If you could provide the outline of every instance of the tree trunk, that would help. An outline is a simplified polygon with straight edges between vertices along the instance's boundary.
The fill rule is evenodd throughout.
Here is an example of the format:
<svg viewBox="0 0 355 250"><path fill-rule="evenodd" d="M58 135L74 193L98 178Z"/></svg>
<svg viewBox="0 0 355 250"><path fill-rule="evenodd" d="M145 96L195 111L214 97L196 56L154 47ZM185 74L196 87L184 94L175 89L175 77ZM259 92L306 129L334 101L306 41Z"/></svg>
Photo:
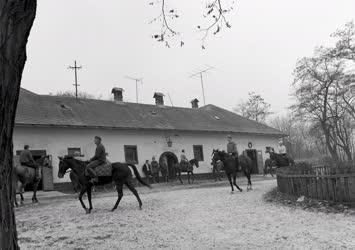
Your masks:
<svg viewBox="0 0 355 250"><path fill-rule="evenodd" d="M28 37L35 17L37 0L8 0L6 1L0 1L0 249L19 249L17 241L16 223L12 200L12 177L13 151L12 140L15 117L19 93L22 74L26 59L26 46Z"/></svg>

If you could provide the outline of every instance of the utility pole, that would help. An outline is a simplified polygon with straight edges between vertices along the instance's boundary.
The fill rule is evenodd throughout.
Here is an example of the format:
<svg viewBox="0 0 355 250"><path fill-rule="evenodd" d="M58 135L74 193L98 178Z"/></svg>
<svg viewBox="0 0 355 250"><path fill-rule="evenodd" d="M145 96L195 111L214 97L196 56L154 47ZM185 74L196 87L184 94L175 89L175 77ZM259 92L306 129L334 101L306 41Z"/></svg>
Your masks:
<svg viewBox="0 0 355 250"><path fill-rule="evenodd" d="M74 70L75 76L75 84L73 84L75 87L75 96L77 100L78 97L78 86L79 86L77 82L77 70L81 69L83 67L81 66L77 66L76 59L74 62L74 66L69 66L68 69L70 69Z"/></svg>
<svg viewBox="0 0 355 250"><path fill-rule="evenodd" d="M138 104L138 84L139 82L144 83L142 82L143 78L136 78L128 76L126 76L127 79L134 80L136 85L136 101Z"/></svg>
<svg viewBox="0 0 355 250"><path fill-rule="evenodd" d="M190 75L191 78L198 76L200 77L201 86L202 90L204 105L206 105L205 94L204 85L203 78L203 74L210 70L214 68L215 67L209 66L208 67L195 73Z"/></svg>

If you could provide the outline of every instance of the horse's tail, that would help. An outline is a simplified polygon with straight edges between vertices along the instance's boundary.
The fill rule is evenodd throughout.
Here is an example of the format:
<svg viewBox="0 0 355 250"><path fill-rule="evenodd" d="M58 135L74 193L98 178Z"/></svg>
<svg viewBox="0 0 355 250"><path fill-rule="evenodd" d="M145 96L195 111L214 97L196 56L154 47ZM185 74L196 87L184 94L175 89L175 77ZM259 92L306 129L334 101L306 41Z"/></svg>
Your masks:
<svg viewBox="0 0 355 250"><path fill-rule="evenodd" d="M150 188L152 187L144 181L141 177L138 171L138 170L135 165L127 163L127 165L131 167L132 168L137 179L141 184Z"/></svg>

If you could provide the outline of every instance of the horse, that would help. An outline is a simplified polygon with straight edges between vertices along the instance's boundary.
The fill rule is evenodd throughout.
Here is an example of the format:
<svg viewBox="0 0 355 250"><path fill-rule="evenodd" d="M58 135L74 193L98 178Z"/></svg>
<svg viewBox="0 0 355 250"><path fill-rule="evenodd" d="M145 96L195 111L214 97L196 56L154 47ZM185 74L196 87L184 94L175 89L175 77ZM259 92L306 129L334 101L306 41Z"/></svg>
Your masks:
<svg viewBox="0 0 355 250"><path fill-rule="evenodd" d="M85 174L88 162L81 161L70 156L63 157L58 157L59 161L58 178L63 178L66 173L69 169L73 172L78 176L81 189L79 195L79 200L86 214L90 214L93 208L92 203L92 189L93 185L90 181L91 178ZM129 167L133 169L134 174L138 181L143 185L151 188L151 186L145 182L144 182L137 169L135 165L127 163L116 162L111 164L112 166L112 174L110 180L114 182L117 190L118 196L117 200L114 206L111 210L112 212L116 210L123 196L123 185L126 185L131 192L135 195L139 204L139 208L142 209L142 202L140 198L138 193L133 184L133 180L132 173ZM89 207L87 208L82 198L85 193L87 193Z"/></svg>
<svg viewBox="0 0 355 250"><path fill-rule="evenodd" d="M179 178L181 184L183 184L183 182L181 178L181 172L187 172L188 183L191 184L190 181L191 175L192 177L192 183L194 182L195 178L193 171L195 165L197 169L199 166L199 161L195 159L191 159L188 163L176 163L175 166L175 170L177 177L178 178Z"/></svg>
<svg viewBox="0 0 355 250"><path fill-rule="evenodd" d="M268 149L264 152L267 153L269 153L270 157L270 158L274 163L277 167L277 168L289 166L294 166L295 164L294 160L288 155L285 156L285 155L275 153L273 148L266 148Z"/></svg>
<svg viewBox="0 0 355 250"><path fill-rule="evenodd" d="M13 184L13 191L14 203L17 208L18 204L16 194L20 194L20 204L23 205L24 201L23 192L26 185L31 184L33 185L33 190L32 203L39 203L36 195L37 193L38 186L40 182L42 177L41 175L42 167L50 167L50 160L48 155L42 157L36 161L37 165L38 165L37 169L32 168L27 166L24 166L20 164L15 166L14 168L13 181L12 186ZM37 178L36 177L36 171L38 171Z"/></svg>
<svg viewBox="0 0 355 250"><path fill-rule="evenodd" d="M239 166L239 162L232 156L223 151L221 151L213 149L212 156L212 162L222 161L223 163L224 169L230 183L231 188L234 193L234 189L233 184L241 193L242 191L242 190L236 183L237 171Z"/></svg>
<svg viewBox="0 0 355 250"><path fill-rule="evenodd" d="M263 176L266 176L269 172L270 174L273 178L273 174L274 170L273 168L275 165L274 161L269 158L265 160L264 167L264 172Z"/></svg>
<svg viewBox="0 0 355 250"><path fill-rule="evenodd" d="M247 177L247 191L252 190L251 176L252 168L252 160L247 155L243 153L244 154L239 155L238 160L239 160L239 164L241 167L241 169L246 177Z"/></svg>
<svg viewBox="0 0 355 250"><path fill-rule="evenodd" d="M222 176L221 172L222 172L224 168L223 163L222 161L214 162L213 161L211 162L212 168L212 172L215 179L215 181L222 181L221 176Z"/></svg>

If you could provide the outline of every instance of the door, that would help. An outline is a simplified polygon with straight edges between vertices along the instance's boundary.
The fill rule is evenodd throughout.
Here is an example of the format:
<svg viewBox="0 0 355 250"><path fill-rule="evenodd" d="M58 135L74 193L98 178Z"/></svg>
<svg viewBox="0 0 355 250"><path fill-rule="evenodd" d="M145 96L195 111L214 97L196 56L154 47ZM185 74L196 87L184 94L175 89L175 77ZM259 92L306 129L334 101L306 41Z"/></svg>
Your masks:
<svg viewBox="0 0 355 250"><path fill-rule="evenodd" d="M257 163L259 171L259 173L263 173L264 169L264 163L262 154L262 150L258 150L257 153Z"/></svg>

